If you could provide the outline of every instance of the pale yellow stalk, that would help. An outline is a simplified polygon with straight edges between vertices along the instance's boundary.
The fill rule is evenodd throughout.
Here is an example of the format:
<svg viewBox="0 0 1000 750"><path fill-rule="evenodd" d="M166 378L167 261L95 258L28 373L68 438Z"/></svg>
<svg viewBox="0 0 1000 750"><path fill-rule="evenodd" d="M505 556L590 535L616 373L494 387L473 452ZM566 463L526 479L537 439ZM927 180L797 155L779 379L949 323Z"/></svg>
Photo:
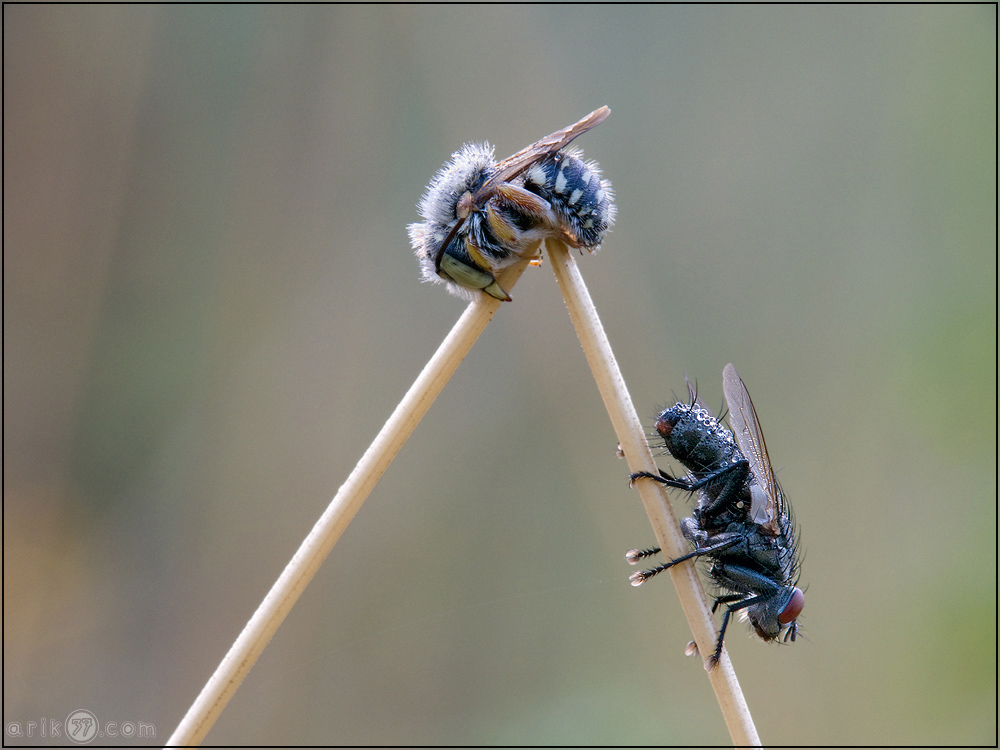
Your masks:
<svg viewBox="0 0 1000 750"><path fill-rule="evenodd" d="M353 517L502 303L483 293L470 304L408 391L270 590L167 742L168 747L200 744ZM527 266L526 260L507 269L498 279L505 289L510 289Z"/></svg>
<svg viewBox="0 0 1000 750"><path fill-rule="evenodd" d="M642 427L594 305L573 256L564 244L547 239L548 254L572 321L628 464L630 474L641 471L658 473ZM728 655L724 648L718 666L708 674L735 746L760 746L760 741ZM713 654L717 635L709 604L691 561L673 566L669 571L696 643L701 654ZM656 482L639 480L635 484L664 555L670 560L690 551L671 508L664 486Z"/></svg>

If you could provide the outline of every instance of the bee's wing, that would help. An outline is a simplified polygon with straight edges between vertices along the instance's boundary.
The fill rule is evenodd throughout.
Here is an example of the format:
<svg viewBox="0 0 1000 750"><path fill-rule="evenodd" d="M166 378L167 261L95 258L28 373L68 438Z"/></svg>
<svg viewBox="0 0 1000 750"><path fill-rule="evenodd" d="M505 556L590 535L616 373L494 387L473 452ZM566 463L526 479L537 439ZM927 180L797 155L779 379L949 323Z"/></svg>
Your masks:
<svg viewBox="0 0 1000 750"><path fill-rule="evenodd" d="M495 172L473 195L473 206L480 207L493 192L496 186L512 179L546 156L563 148L576 138L602 122L610 114L610 110L606 105L587 115L576 123L543 138L500 162ZM455 236L465 220L460 218L450 230L435 255L435 269L440 272L441 260L445 250Z"/></svg>
<svg viewBox="0 0 1000 750"><path fill-rule="evenodd" d="M729 420L739 447L749 464L757 486L762 493L762 498L752 491L751 520L778 534L779 498L776 480L769 460L763 435L749 394L743 382L732 364L727 364L723 373L723 390L729 410Z"/></svg>
<svg viewBox="0 0 1000 750"><path fill-rule="evenodd" d="M486 183L477 192L476 197L488 193L492 186L514 178L533 164L546 156L562 149L576 138L602 122L610 113L610 109L606 105L592 112L574 124L545 137L500 162L496 171Z"/></svg>

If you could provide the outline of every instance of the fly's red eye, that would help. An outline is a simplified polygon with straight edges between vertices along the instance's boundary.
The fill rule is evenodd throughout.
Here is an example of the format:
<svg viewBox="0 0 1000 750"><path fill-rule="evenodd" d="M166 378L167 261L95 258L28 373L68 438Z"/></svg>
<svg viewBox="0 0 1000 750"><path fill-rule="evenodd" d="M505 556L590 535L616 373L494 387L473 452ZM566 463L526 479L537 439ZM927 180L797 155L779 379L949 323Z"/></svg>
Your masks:
<svg viewBox="0 0 1000 750"><path fill-rule="evenodd" d="M778 622L782 624L788 624L796 619L804 607L804 594L800 589L796 587L788 603L778 616Z"/></svg>
<svg viewBox="0 0 1000 750"><path fill-rule="evenodd" d="M670 434L675 423L665 419L658 419L654 426L659 435L665 438Z"/></svg>

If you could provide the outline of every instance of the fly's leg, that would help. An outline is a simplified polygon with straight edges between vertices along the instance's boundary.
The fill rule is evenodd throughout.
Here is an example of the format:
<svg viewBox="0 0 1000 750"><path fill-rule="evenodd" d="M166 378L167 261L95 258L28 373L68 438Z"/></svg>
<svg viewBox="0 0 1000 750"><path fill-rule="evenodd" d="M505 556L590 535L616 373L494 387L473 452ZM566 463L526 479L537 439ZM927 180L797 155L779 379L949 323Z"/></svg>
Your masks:
<svg viewBox="0 0 1000 750"><path fill-rule="evenodd" d="M725 604L736 601L741 601L745 596L741 594L734 594L730 595L720 596L715 599L711 610L713 615L721 604Z"/></svg>
<svg viewBox="0 0 1000 750"><path fill-rule="evenodd" d="M707 555L712 555L742 542L742 537L735 537L714 545L695 549L691 552L650 569L632 574L629 579L633 586L637 586L652 577L680 563L698 556ZM659 547L647 550L631 550L626 555L626 560L631 564L635 564L639 560L660 552Z"/></svg>
<svg viewBox="0 0 1000 750"><path fill-rule="evenodd" d="M711 520L724 510L733 496L740 491L750 474L750 467L748 462L744 459L719 469L696 481L690 481L676 478L660 470L659 476L645 471L631 474L629 478L631 486L637 478L649 478L667 486L691 492L701 489L717 481L723 481L722 488L715 500L700 510L703 519Z"/></svg>
<svg viewBox="0 0 1000 750"><path fill-rule="evenodd" d="M706 661L706 669L711 672L717 667L720 659L723 646L724 637L733 608L728 606L724 615L717 642L715 652Z"/></svg>
<svg viewBox="0 0 1000 750"><path fill-rule="evenodd" d="M731 617L734 613L758 603L764 600L766 596L754 596L743 599L736 595L728 595L730 596L719 597L713 606L713 613L718 605L727 601L740 600L728 605L724 614L722 623L717 641L716 648L712 656L706 662L706 669L710 671L714 670L718 664L721 655L725 633Z"/></svg>
<svg viewBox="0 0 1000 750"><path fill-rule="evenodd" d="M659 474L654 474L644 471L634 473L629 475L629 484L631 487L638 478L649 478L669 486L682 489L687 489L688 483L682 480L676 479L662 470L659 470Z"/></svg>

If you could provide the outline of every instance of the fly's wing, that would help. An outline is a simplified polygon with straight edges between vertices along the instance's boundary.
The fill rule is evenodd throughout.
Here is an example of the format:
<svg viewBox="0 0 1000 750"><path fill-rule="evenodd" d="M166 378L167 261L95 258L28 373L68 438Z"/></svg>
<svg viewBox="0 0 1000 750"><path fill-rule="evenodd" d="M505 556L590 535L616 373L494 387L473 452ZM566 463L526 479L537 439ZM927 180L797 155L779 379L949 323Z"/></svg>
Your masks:
<svg viewBox="0 0 1000 750"><path fill-rule="evenodd" d="M749 394L743 382L732 364L727 364L723 373L723 390L729 410L730 424L742 453L750 465L756 484L751 493L752 497L750 515L753 521L775 534L779 534L779 497L776 480L768 456L763 435Z"/></svg>
<svg viewBox="0 0 1000 750"><path fill-rule="evenodd" d="M471 197L474 207L481 207L498 185L511 180L545 157L562 149L576 138L602 122L610 113L610 109L606 105L592 112L576 123L543 138L500 162L495 172ZM435 256L435 267L439 271L443 254L465 220L459 219L442 242Z"/></svg>

